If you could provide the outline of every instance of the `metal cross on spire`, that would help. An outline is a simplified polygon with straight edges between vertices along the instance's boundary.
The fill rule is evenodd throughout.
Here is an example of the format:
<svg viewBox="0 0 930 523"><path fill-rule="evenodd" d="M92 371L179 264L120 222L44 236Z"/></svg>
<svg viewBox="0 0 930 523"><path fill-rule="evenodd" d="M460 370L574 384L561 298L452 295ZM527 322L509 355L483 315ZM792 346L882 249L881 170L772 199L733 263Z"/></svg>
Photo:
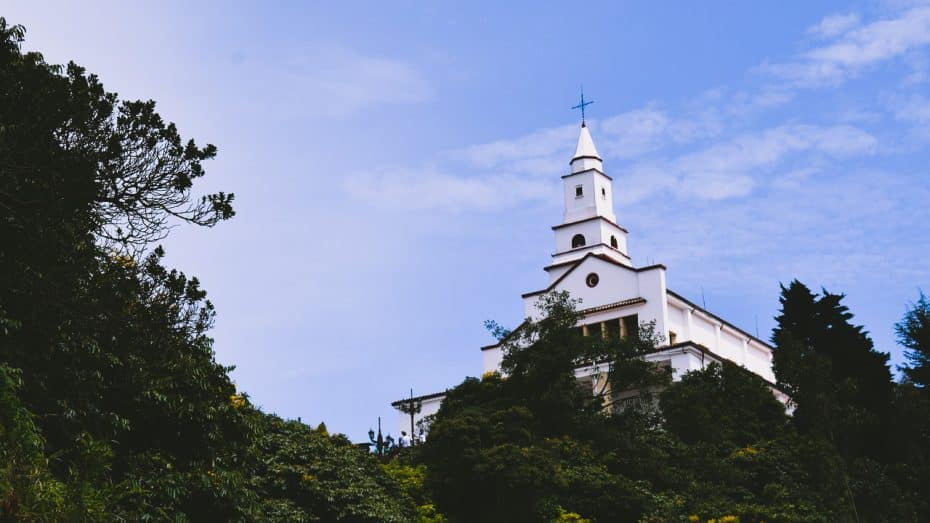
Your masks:
<svg viewBox="0 0 930 523"><path fill-rule="evenodd" d="M572 107L572 109L580 109L582 117L582 124L585 125L585 108L586 106L594 103L594 100L585 102L583 91L583 87L582 85L580 103L577 105Z"/></svg>

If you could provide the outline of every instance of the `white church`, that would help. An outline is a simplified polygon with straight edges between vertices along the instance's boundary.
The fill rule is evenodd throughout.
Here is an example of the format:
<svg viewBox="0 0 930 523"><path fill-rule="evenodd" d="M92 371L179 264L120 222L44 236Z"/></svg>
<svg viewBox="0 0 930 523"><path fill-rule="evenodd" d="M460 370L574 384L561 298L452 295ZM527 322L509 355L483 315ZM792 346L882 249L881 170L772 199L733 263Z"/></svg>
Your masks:
<svg viewBox="0 0 930 523"><path fill-rule="evenodd" d="M584 333L617 333L624 335L644 322L655 322L656 330L667 342L645 358L649 361L669 366L674 380L679 380L687 372L701 369L714 362L732 362L763 378L779 400L786 404L789 398L776 387L772 366L773 346L692 302L666 286L666 266L659 264L635 268L627 251L627 230L617 223L613 207L612 178L606 174L588 128L583 122L568 174L562 176L564 191L564 215L561 223L552 227L555 238L555 250L551 263L542 269L548 273L549 283L545 288L522 294L524 318L538 318L537 299L549 291L568 291L573 298L580 298L583 318L580 323ZM436 413L444 396L444 392L411 398L421 408L414 416L414 423ZM481 347L484 372L499 372L503 354L500 344ZM576 377L583 382L598 383L598 367L576 369ZM411 397L391 403L399 411L401 430L410 430L410 416L402 410Z"/></svg>

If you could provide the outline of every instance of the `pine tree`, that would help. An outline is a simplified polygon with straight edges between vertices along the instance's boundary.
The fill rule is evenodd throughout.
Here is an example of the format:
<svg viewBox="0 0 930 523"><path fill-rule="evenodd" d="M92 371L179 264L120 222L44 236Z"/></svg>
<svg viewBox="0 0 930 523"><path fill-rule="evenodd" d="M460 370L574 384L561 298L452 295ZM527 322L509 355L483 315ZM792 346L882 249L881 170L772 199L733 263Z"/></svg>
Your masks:
<svg viewBox="0 0 930 523"><path fill-rule="evenodd" d="M922 291L919 298L907 311L902 320L895 325L898 343L905 348L905 357L909 363L901 368L908 379L919 387L926 387L930 382L930 301Z"/></svg>
<svg viewBox="0 0 930 523"><path fill-rule="evenodd" d="M888 364L889 354L876 351L871 340L861 326L850 323L853 316L842 302L844 295L828 293L825 289L819 297L796 279L787 287L782 286L781 310L772 339L776 346L774 357L775 373L779 383L788 390L797 406L794 421L800 430L821 435L835 442L846 455L862 455L880 453L883 430L892 400L893 384Z"/></svg>

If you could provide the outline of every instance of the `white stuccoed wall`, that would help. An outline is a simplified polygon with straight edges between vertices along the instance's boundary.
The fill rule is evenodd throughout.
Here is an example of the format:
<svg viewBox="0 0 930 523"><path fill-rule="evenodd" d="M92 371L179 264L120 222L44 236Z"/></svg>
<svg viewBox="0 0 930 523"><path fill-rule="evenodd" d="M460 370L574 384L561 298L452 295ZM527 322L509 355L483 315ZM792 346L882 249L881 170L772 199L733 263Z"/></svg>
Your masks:
<svg viewBox="0 0 930 523"><path fill-rule="evenodd" d="M568 291L572 297L581 299L580 309L596 307L634 298L643 298L647 301L638 312L640 322L656 320L656 330L667 337L667 304L665 298L665 269L661 265L644 270L636 270L624 267L593 257L588 257L557 284L551 291ZM536 304L540 295L524 296L524 316L537 319L541 316ZM589 273L597 273L600 281L596 287L588 287L585 281ZM632 313L625 311L624 315Z"/></svg>
<svg viewBox="0 0 930 523"><path fill-rule="evenodd" d="M500 370L502 358L502 349L499 347L482 349L483 367L483 373L491 372L495 372Z"/></svg>
<svg viewBox="0 0 930 523"><path fill-rule="evenodd" d="M588 170L568 175L563 178L565 210L564 217L564 224L597 216L602 216L612 221L616 221L612 207L612 183L608 176L594 169ZM582 186L582 196L577 198L576 187Z"/></svg>
<svg viewBox="0 0 930 523"><path fill-rule="evenodd" d="M677 341L692 341L706 347L721 357L743 366L771 382L776 380L771 366L772 356L771 348L765 343L733 326L686 302L671 293L667 298L669 313L669 329L677 334Z"/></svg>

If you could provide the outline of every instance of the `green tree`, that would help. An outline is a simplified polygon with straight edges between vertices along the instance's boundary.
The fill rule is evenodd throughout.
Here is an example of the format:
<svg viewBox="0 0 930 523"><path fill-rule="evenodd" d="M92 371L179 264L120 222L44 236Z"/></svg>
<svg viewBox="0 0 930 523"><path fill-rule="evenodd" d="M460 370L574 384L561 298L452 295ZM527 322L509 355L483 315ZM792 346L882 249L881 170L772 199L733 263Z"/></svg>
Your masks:
<svg viewBox="0 0 930 523"><path fill-rule="evenodd" d="M285 421L275 416L251 411L257 427L254 453L257 466L253 474L255 486L262 499L262 506L265 517L272 521L322 521L362 523L367 522L406 522L415 520L416 512L413 502L372 456L340 435L332 436L295 421Z"/></svg>
<svg viewBox="0 0 930 523"><path fill-rule="evenodd" d="M796 280L787 287L782 286L781 309L772 338L776 348L774 355L774 369L779 385L785 388L798 406L792 418L801 431L819 434L835 442L846 456L876 455L886 450L882 439L891 409L893 384L888 364L889 354L876 351L871 340L861 326L851 324L852 315L842 302L843 296L825 291L818 297L805 286Z"/></svg>
<svg viewBox="0 0 930 523"><path fill-rule="evenodd" d="M731 515L738 516L741 521L830 521L833 514L821 493L825 487L832 486L831 495L842 490L831 475L826 481L817 476L818 489L810 489L810 483L816 482L807 469L811 460L809 447L790 427L784 406L774 396L768 384L759 377L729 362L687 373L681 380L671 385L659 395L665 429L673 438L673 442L666 442L672 474L666 481L667 488L685 497L688 513L700 515L707 519ZM837 469L819 455L814 470Z"/></svg>
<svg viewBox="0 0 930 523"><path fill-rule="evenodd" d="M688 373L680 381L669 386L661 395L661 409L665 419L665 428L687 444L702 442L727 445L731 448L737 448L757 442L776 438L787 422L785 407L774 396L768 385L759 377L732 363L727 362L722 364L713 364L702 370Z"/></svg>
<svg viewBox="0 0 930 523"><path fill-rule="evenodd" d="M491 324L491 328L502 340L503 368L508 377L492 374L480 380L470 378L448 392L431 426L429 438L421 453L427 468L426 487L450 521L551 521L566 511L606 521L637 519L653 502L647 483L632 481L610 470L602 458L602 445L609 447L614 443L613 427L641 423L644 418L628 415L637 408L615 409L611 406L616 391L638 389L644 392L667 381L670 375L640 357L655 347L654 329L643 326L642 336L623 339L600 339L582 336L576 325L581 318L567 293L552 293L540 299L541 317L535 321L529 319L514 333ZM576 367L596 365L610 386L601 385L592 393L591 385L582 386L575 377Z"/></svg>
<svg viewBox="0 0 930 523"><path fill-rule="evenodd" d="M842 302L843 296L825 291L817 296L799 282L795 281L782 289L782 311L772 338L776 346L774 365L779 384L788 390L797 406L792 419L793 424L812 445L835 450L839 457L836 468L826 468L824 472L842 481L843 491L833 497L842 501L836 507L850 518L871 521L916 521L916 505L895 479L908 476L909 467L901 463L903 446L894 443L903 439L891 429L896 425L907 425L896 419L895 410L907 409L891 378L887 354L876 351L864 329L849 322L853 316Z"/></svg>
<svg viewBox="0 0 930 523"><path fill-rule="evenodd" d="M902 502L913 507L919 521L930 520L930 397L927 393L927 385L930 381L930 302L922 291L917 301L909 306L903 318L895 326L898 342L904 349L907 364L901 367L905 379L896 388L893 420L887 429L892 439L890 447L895 449L895 462L887 475L899 485L906 500Z"/></svg>
<svg viewBox="0 0 930 523"><path fill-rule="evenodd" d="M426 468L423 464L414 465L403 460L400 455L383 465L383 468L393 481L399 485L410 499L412 499L417 507L418 523L446 523L446 518L438 510L425 487Z"/></svg>
<svg viewBox="0 0 930 523"><path fill-rule="evenodd" d="M275 521L407 521L415 514L412 504L372 458L343 438L260 413L233 387L228 368L216 363L209 333L216 313L197 279L163 266L163 249L154 246L176 222L210 226L233 216L232 194L193 195L194 184L206 174L202 164L216 154L215 147L183 140L175 126L162 120L152 101L121 101L75 63L64 67L47 64L40 54L20 51L25 31L0 19L0 233L0 275L0 428L0 518L7 520L252 521L263 518Z"/></svg>
<svg viewBox="0 0 930 523"><path fill-rule="evenodd" d="M908 364L902 367L905 376L919 387L926 387L930 382L930 299L921 291L918 300L909 307L901 321L895 325L898 343L905 348L905 354Z"/></svg>
<svg viewBox="0 0 930 523"><path fill-rule="evenodd" d="M119 102L115 94L105 92L98 79L73 63L63 67L47 64L40 54L20 51L25 31L0 19L0 232L0 272L5 276L0 291L0 310L4 323L17 326L0 331L0 364L21 376L17 396L41 435L51 473L68 487L64 490L77 519L143 519L172 513L172 518L195 517L200 509L228 519L247 518L254 501L234 463L247 447L243 420L228 403L234 391L227 369L215 363L208 331L214 312L196 280L162 267L160 249L143 256L151 241L164 236L171 219L209 226L232 215L231 195L219 193L196 199L191 192L193 181L205 175L201 162L213 156L216 149L183 142L173 125L164 123L154 110L154 102Z"/></svg>
<svg viewBox="0 0 930 523"><path fill-rule="evenodd" d="M47 466L47 457L44 452L43 441L31 414L22 405L16 392L21 382L18 372L0 365L0 521L45 521L53 519L63 519L67 513L65 485L52 477Z"/></svg>

